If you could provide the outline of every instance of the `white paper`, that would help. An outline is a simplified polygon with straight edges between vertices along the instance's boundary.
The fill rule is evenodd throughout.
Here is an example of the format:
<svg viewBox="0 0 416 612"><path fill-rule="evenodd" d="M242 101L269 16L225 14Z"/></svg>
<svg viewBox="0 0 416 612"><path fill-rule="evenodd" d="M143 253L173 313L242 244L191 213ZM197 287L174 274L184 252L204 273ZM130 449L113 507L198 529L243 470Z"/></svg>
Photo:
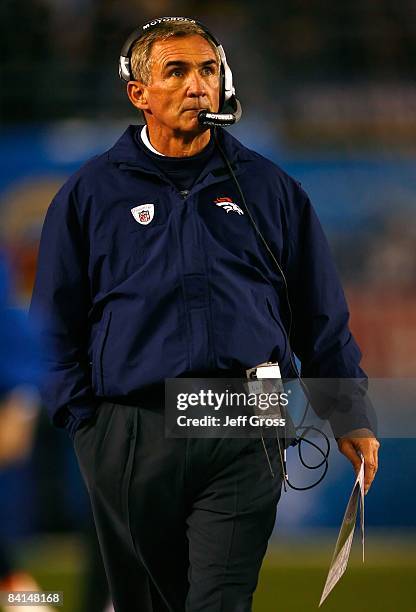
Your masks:
<svg viewBox="0 0 416 612"><path fill-rule="evenodd" d="M360 528L361 532L363 563L364 561L364 458L361 456L362 463L351 493L346 509L337 540L319 606L321 605L345 572L348 564L355 528L358 509L360 506Z"/></svg>

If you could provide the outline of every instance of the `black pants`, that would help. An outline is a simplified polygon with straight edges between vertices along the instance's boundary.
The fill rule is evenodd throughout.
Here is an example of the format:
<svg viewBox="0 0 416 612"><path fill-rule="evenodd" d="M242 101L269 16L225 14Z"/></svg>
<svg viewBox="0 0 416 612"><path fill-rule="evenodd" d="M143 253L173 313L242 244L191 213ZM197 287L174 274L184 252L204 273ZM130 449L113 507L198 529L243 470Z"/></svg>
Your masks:
<svg viewBox="0 0 416 612"><path fill-rule="evenodd" d="M76 431L74 443L81 470L89 492L103 559L116 612L250 612L258 575L275 519L276 508L281 488L281 474L275 440L264 441L276 476L272 476L263 445L260 439L165 439L163 409L154 407L140 408L103 402L98 409L96 420Z"/></svg>

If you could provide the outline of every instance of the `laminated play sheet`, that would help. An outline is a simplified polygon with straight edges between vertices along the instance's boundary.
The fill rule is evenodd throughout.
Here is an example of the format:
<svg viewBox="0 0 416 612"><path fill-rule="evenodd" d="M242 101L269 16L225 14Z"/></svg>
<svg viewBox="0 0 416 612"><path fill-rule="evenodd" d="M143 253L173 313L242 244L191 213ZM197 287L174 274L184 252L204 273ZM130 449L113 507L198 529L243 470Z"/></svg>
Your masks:
<svg viewBox="0 0 416 612"><path fill-rule="evenodd" d="M351 549L359 505L360 507L360 524L362 543L362 554L364 563L364 461L361 456L362 463L350 496L338 536L334 552L330 565L327 578L325 584L319 605L321 605L335 586L345 572L347 567Z"/></svg>

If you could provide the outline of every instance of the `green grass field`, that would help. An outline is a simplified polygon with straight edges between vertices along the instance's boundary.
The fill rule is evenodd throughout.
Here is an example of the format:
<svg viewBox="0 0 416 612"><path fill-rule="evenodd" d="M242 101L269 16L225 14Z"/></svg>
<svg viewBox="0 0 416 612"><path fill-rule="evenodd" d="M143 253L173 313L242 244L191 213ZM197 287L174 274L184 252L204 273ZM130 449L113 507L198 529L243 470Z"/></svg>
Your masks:
<svg viewBox="0 0 416 612"><path fill-rule="evenodd" d="M416 612L416 541L413 536L408 538L376 537L367 536L366 551L366 562L362 564L361 551L357 533L347 571L322 605L321 610L325 612ZM271 547L263 566L255 599L254 612L306 612L318 610L318 605L326 578L336 536L334 532L332 538L326 534L308 541L306 545L299 541L285 543Z"/></svg>
<svg viewBox="0 0 416 612"><path fill-rule="evenodd" d="M416 537L413 532L394 537L388 534L367 535L366 552L366 563L362 565L358 533L354 543L349 566L346 573L321 608L325 612L416 612ZM318 610L318 604L327 573L336 535L335 531L312 536L299 536L289 539L275 538L271 544L261 572L258 588L255 596L253 612L306 612ZM75 538L43 538L42 540L30 543L21 552L22 564L33 573L45 590L60 590L64 592L64 606L59 609L65 612L79 612L83 586L83 544ZM132 612L141 612L132 605Z"/></svg>

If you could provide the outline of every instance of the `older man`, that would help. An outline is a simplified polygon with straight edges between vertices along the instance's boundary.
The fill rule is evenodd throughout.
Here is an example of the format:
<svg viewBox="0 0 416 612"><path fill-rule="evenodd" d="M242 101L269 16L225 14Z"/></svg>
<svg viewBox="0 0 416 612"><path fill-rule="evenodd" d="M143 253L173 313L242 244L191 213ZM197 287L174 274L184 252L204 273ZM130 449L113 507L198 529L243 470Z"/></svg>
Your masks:
<svg viewBox="0 0 416 612"><path fill-rule="evenodd" d="M135 31L123 47L119 68L131 103L145 115L145 127L130 126L110 151L88 163L63 186L48 211L43 232L37 279L32 306L44 314L45 330L56 356L44 395L55 425L66 427L75 441L75 448L88 489L116 612L147 611L248 612L271 530L280 493L282 471L275 440L165 438L163 384L166 378L201 375L238 377L248 368L269 360L277 361L284 376L294 376L293 350L301 360L304 377L365 377L359 366L360 353L348 329L348 312L325 239L309 201L299 184L266 159L249 150L218 126L236 121L241 113L224 51L211 33L190 18L160 18ZM377 445L365 413L357 407L333 425L341 450L357 468L359 450L366 460L366 487L370 487L377 465Z"/></svg>

